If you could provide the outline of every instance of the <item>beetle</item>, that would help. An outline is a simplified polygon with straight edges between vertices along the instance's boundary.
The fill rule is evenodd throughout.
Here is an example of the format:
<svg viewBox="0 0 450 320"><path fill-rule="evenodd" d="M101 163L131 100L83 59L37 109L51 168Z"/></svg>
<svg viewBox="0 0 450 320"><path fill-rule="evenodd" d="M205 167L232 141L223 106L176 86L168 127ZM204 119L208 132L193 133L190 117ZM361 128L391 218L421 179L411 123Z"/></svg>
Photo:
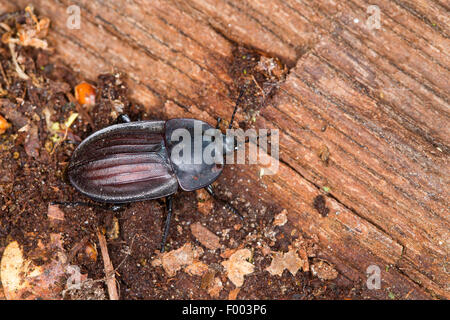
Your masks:
<svg viewBox="0 0 450 320"><path fill-rule="evenodd" d="M187 141L190 145L195 143L195 127L201 127L202 135L214 128L207 123L196 119L178 118L165 121L159 120L149 120L132 122L127 115L120 115L116 124L107 127L93 133L79 144L72 155L67 171L69 180L76 190L97 202L115 204L121 204L162 198L166 198L167 217L165 223L161 248L163 253L168 234L172 215L172 197L179 188L185 191L193 191L203 188L215 199L219 200L213 190L211 184L219 177L223 170L223 164L190 161L188 164L182 161L174 161L172 154L181 142L172 140L172 135L178 129L186 130L190 133L191 141ZM219 133L219 138L223 139L221 156L228 154L237 150L237 143L236 138ZM231 129L236 112L243 93L243 89L237 100L230 120L229 129ZM215 139L207 141L202 141L201 151L205 150ZM225 203L226 207L241 218L243 217L229 204ZM218 130L221 119L219 117L215 130ZM59 204L87 204L85 203L65 203L59 202ZM194 154L192 153L188 157L191 161Z"/></svg>

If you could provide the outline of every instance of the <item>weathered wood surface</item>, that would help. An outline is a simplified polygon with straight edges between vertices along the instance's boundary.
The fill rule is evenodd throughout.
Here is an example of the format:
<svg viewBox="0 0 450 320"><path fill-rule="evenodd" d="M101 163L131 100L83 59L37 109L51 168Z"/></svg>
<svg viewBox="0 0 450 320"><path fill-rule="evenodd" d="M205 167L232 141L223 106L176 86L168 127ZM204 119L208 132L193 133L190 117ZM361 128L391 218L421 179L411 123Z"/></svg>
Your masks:
<svg viewBox="0 0 450 320"><path fill-rule="evenodd" d="M289 217L305 235L317 237L323 252L349 279L366 279L366 268L373 263L382 268L383 288L395 287L408 298L450 297L448 192L450 41L449 6L445 1L359 0L344 1L280 0L225 1L213 0L161 1L126 0L120 1L97 0L85 1L51 0L42 1L2 0L0 12L33 3L35 8L52 19L51 42L56 48L57 56L92 80L100 73L119 70L128 74L133 97L149 109L173 116L187 115L212 121L217 116L227 118L232 110L233 98L230 92L233 82L228 70L235 44L243 44L279 58L289 66L289 75L270 104L261 110L257 126L280 129L280 169L277 175L259 178L259 168L252 166L237 167L222 178L228 182L243 181L244 187L233 187L240 198L258 197L267 202L273 202L288 209ZM326 201L331 213L325 219L313 207L313 200L324 186L331 188ZM81 31L66 28L67 6L75 4L81 8ZM368 5L378 5L381 11L381 30L369 30L366 25ZM328 165L319 159L318 152L324 145L331 151ZM386 298L386 289L373 294Z"/></svg>

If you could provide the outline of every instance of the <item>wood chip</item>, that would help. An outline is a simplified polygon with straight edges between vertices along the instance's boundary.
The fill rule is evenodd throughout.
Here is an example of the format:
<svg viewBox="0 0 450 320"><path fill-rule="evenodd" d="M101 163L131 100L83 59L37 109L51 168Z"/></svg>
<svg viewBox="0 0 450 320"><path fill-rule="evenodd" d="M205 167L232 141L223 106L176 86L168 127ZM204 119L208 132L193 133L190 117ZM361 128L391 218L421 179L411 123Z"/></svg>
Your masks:
<svg viewBox="0 0 450 320"><path fill-rule="evenodd" d="M220 242L220 238L216 235L203 226L198 222L193 224L190 227L192 233L197 240L204 246L209 249L214 250L215 250L221 247Z"/></svg>
<svg viewBox="0 0 450 320"><path fill-rule="evenodd" d="M104 264L104 270L106 278L106 282L109 296L110 300L119 300L119 295L117 289L115 275L115 271L109 256L106 240L105 236L98 230L97 234L102 255Z"/></svg>

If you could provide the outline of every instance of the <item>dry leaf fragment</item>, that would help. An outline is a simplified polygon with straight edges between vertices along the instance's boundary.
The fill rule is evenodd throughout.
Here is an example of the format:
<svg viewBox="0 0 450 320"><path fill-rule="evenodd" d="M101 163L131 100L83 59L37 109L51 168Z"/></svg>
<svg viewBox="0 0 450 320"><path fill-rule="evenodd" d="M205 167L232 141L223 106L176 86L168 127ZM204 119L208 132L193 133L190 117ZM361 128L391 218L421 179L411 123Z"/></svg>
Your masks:
<svg viewBox="0 0 450 320"><path fill-rule="evenodd" d="M181 247L181 248L164 253L157 259L153 260L152 265L157 266L161 265L165 271L170 277L175 276L176 272L186 266L193 264L195 258L196 258L201 254L201 250L194 248L191 243L188 243Z"/></svg>
<svg viewBox="0 0 450 320"><path fill-rule="evenodd" d="M281 276L284 270L287 269L294 277L296 273L301 269L304 264L302 259L300 259L295 249L292 249L286 253L280 252L275 252L271 265L265 269L272 275L276 275Z"/></svg>
<svg viewBox="0 0 450 320"><path fill-rule="evenodd" d="M192 224L190 228L192 233L197 240L203 245L207 248L213 250L217 249L221 247L219 237L200 224L199 222Z"/></svg>
<svg viewBox="0 0 450 320"><path fill-rule="evenodd" d="M245 275L253 273L254 269L254 265L248 262L247 259L250 259L252 254L249 249L242 249L238 250L230 256L229 260L222 262L222 264L225 268L227 272L227 275L231 282L237 287L241 287L244 282L244 277Z"/></svg>
<svg viewBox="0 0 450 320"><path fill-rule="evenodd" d="M22 46L31 46L37 48L43 49L47 49L48 45L47 41L43 39L47 36L50 24L50 19L46 17L39 19L34 15L32 6L27 6L25 9L29 16L25 21L25 23L17 24L17 32L11 30L2 36L2 42L6 44L18 44ZM16 37L13 37L14 33L16 33Z"/></svg>
<svg viewBox="0 0 450 320"><path fill-rule="evenodd" d="M62 250L60 237L52 237L52 241L49 245L42 249L45 255L43 260L50 259L47 263L38 266L34 265L32 261L24 258L22 251L19 245L16 241L11 242L5 249L1 261L0 275L5 295L8 300L27 299L61 299L62 285L65 275L66 262L63 253L55 256L51 255L57 251Z"/></svg>
<svg viewBox="0 0 450 320"><path fill-rule="evenodd" d="M266 244L265 244L261 247L261 251L264 256L266 256L271 253L271 251L270 247Z"/></svg>

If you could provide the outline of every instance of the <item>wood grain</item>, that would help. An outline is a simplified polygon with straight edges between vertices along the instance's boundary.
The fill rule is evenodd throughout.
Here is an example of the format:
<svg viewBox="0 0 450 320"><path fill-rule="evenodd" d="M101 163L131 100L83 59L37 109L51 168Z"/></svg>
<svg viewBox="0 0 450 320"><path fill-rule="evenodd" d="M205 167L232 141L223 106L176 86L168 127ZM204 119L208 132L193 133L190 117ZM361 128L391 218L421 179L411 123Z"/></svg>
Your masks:
<svg viewBox="0 0 450 320"><path fill-rule="evenodd" d="M280 129L280 168L276 175L259 177L259 168L252 166L230 166L219 181L240 198L278 205L287 209L289 219L307 236L316 237L323 253L345 277L364 280L367 266L377 264L383 271L383 290L373 292L374 297L385 298L392 287L407 298L450 297L448 265L450 222L448 212L449 106L450 52L448 4L443 1L424 1L350 0L345 2L280 0L228 1L218 0L158 1L106 1L37 0L32 2L37 10L52 19L51 44L56 48L56 57L93 80L100 73L118 70L127 74L133 98L146 106L149 111L162 112L167 116L192 116L212 122L216 116L229 117L234 101L233 78L229 71L236 45L241 44L280 59L289 66L289 74L268 105L260 111L257 126ZM81 9L81 31L66 28L66 7L76 3ZM368 5L377 5L381 11L381 30L369 30L366 25ZM313 207L313 200L325 187L330 189L325 198L331 214L323 218ZM5 0L0 5L0 12L24 6L30 1ZM317 155L325 145L331 156L326 165Z"/></svg>

